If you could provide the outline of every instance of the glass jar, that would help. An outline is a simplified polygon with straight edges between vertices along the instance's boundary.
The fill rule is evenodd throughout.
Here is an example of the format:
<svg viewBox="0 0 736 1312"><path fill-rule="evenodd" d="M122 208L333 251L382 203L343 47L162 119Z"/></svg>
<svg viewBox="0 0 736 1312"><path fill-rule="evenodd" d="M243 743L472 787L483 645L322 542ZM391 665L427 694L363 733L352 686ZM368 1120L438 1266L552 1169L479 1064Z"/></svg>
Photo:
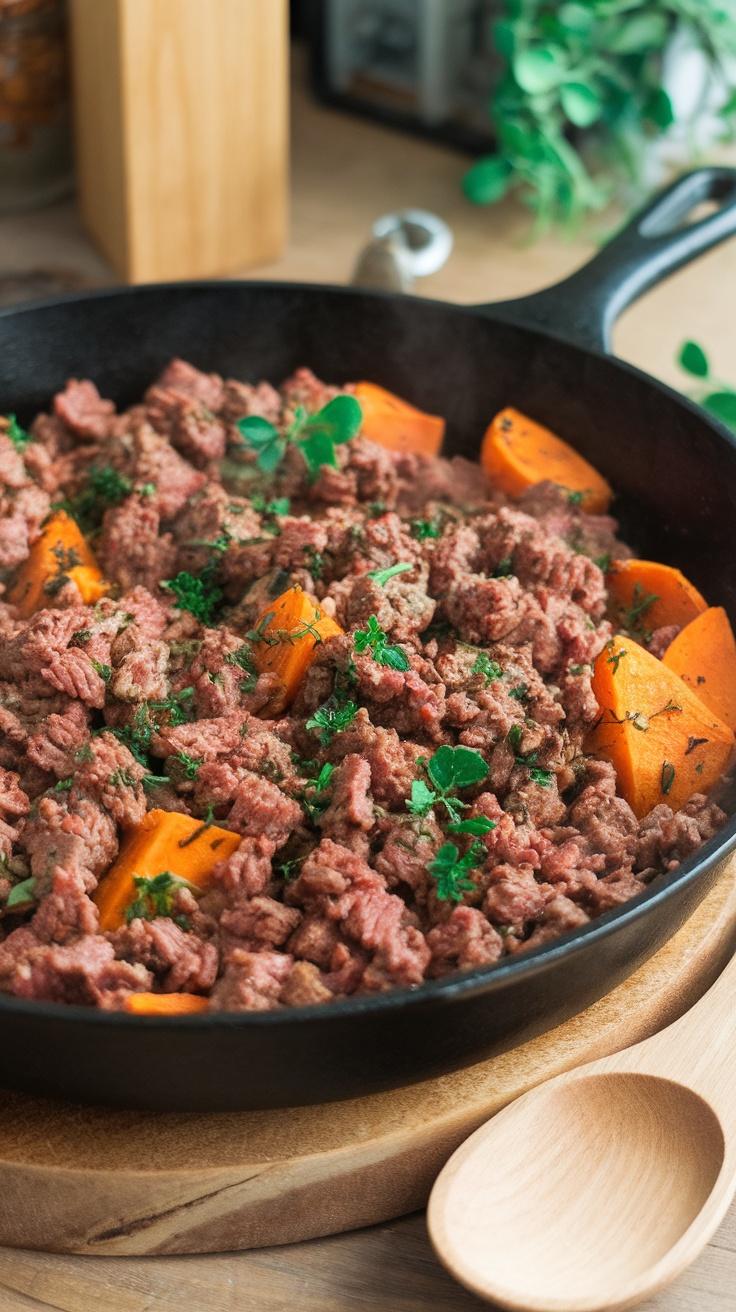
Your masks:
<svg viewBox="0 0 736 1312"><path fill-rule="evenodd" d="M66 0L0 0L0 211L30 209L47 204L69 193L73 184L67 38Z"/></svg>

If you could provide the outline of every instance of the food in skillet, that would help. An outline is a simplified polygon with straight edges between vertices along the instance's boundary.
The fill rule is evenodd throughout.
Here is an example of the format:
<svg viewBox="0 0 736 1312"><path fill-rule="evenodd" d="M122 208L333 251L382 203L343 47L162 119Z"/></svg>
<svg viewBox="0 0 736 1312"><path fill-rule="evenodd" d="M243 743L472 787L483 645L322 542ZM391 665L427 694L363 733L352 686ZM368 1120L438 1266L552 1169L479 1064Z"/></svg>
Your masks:
<svg viewBox="0 0 736 1312"><path fill-rule="evenodd" d="M72 381L25 433L12 416L0 421L0 853L0 989L16 996L167 1015L204 1010L254 1010L329 1002L483 966L544 943L629 899L699 848L726 820L710 794L730 762L736 725L736 648L728 621L675 568L632 559L607 512L611 491L603 478L565 443L511 408L492 420L478 464L438 457L445 423L366 381L339 392L302 368L279 389L219 379L174 360L138 405L119 415L90 382Z"/></svg>

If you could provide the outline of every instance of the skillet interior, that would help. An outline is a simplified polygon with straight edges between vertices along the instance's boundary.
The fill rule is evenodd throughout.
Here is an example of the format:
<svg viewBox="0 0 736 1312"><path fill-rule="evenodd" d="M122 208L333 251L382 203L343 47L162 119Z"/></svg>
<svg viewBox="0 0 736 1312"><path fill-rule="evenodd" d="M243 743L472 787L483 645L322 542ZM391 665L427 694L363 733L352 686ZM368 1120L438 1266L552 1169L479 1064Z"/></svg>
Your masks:
<svg viewBox="0 0 736 1312"><path fill-rule="evenodd" d="M472 310L375 293L290 285L211 283L140 288L75 297L0 314L0 413L14 411L27 422L71 376L90 378L122 407L133 402L174 354L227 376L278 381L304 362L330 382L367 377L450 419L445 451L475 457L488 419L505 404L514 404L561 432L605 474L620 496L614 507L625 537L640 553L682 566L712 604L722 604L736 620L736 579L731 563L731 532L736 504L736 439L673 392L630 367L524 327L506 323L490 309ZM0 998L0 1081L26 1089L130 1106L198 1110L287 1105L350 1096L417 1080L513 1046L572 1015L614 987L674 933L713 882L735 840L735 819L694 859L623 907L529 955L474 974L432 982L413 994L405 990L304 1011L208 1016L164 1021Z"/></svg>

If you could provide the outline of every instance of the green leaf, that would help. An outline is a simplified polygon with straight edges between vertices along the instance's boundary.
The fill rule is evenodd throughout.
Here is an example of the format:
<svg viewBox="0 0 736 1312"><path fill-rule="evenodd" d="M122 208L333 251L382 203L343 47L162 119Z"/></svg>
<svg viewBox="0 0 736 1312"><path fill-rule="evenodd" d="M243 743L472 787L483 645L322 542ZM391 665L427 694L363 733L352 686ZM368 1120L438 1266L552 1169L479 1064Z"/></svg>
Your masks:
<svg viewBox="0 0 736 1312"><path fill-rule="evenodd" d="M477 161L465 175L462 182L463 191L468 200L477 205L492 204L500 200L506 192L511 174L511 166L508 160L499 155L483 158Z"/></svg>
<svg viewBox="0 0 736 1312"><path fill-rule="evenodd" d="M362 408L356 398L350 395L341 395L334 398L303 426L309 430L323 430L336 443L344 443L358 435L362 422Z"/></svg>
<svg viewBox="0 0 736 1312"><path fill-rule="evenodd" d="M453 833L468 834L475 836L481 836L493 830L496 826L496 822L481 816L465 820L453 822L447 825L448 831Z"/></svg>
<svg viewBox="0 0 736 1312"><path fill-rule="evenodd" d="M413 780L412 785L411 799L406 802L407 809L415 815L425 816L437 800L437 794L422 780Z"/></svg>
<svg viewBox="0 0 736 1312"><path fill-rule="evenodd" d="M582 83L566 83L560 89L560 99L563 111L568 119L576 126L583 128L588 127L600 117L603 106L599 96L589 87Z"/></svg>
<svg viewBox="0 0 736 1312"><path fill-rule="evenodd" d="M323 465L337 469L338 465L335 449L335 443L328 433L320 431L316 431L305 439L296 440L296 444L301 451L312 477L316 476Z"/></svg>
<svg viewBox="0 0 736 1312"><path fill-rule="evenodd" d="M27 904L34 900L35 882L35 877L31 877L15 885L11 889L6 902L6 909Z"/></svg>
<svg viewBox="0 0 736 1312"><path fill-rule="evenodd" d="M281 462L286 448L286 440L282 438L278 438L269 445L265 447L259 452L256 462L258 468L263 472L268 474L273 472Z"/></svg>
<svg viewBox="0 0 736 1312"><path fill-rule="evenodd" d="M681 368L695 377L704 378L709 377L709 365L706 355L700 346L692 341L688 341L683 344L678 357L678 362Z"/></svg>
<svg viewBox="0 0 736 1312"><path fill-rule="evenodd" d="M519 86L526 92L531 95L547 92L558 85L564 75L564 65L555 48L542 46L523 50L514 57L512 64L514 76Z"/></svg>
<svg viewBox="0 0 736 1312"><path fill-rule="evenodd" d="M660 49L664 46L668 33L668 23L665 14L653 12L641 12L620 25L611 24L607 37L606 44L607 51L619 54L629 54L641 52L650 49Z"/></svg>
<svg viewBox="0 0 736 1312"><path fill-rule="evenodd" d="M236 425L241 435L249 446L257 449L267 446L279 438L279 433L275 426L263 418L255 415L242 418Z"/></svg>
<svg viewBox="0 0 736 1312"><path fill-rule="evenodd" d="M427 867L428 872L436 882L436 894L439 899L461 902L463 892L475 890L475 884L468 876L469 871L485 858L486 852L482 844L474 842L464 857L460 858L458 849L455 844L449 842L442 845L438 851L435 858Z"/></svg>
<svg viewBox="0 0 736 1312"><path fill-rule="evenodd" d="M505 62L510 63L513 58L516 47L516 26L513 21L506 19L499 19L493 23L492 27L494 44Z"/></svg>
<svg viewBox="0 0 736 1312"><path fill-rule="evenodd" d="M556 16L561 27L578 36L587 36L592 29L595 19L591 10L578 3L571 2L561 5Z"/></svg>
<svg viewBox="0 0 736 1312"><path fill-rule="evenodd" d="M368 571L366 577L370 578L383 587L393 577L414 568L413 562L402 562L384 569L379 569Z"/></svg>
<svg viewBox="0 0 736 1312"><path fill-rule="evenodd" d="M671 100L664 88L660 87L655 90L645 103L643 110L643 116L647 118L663 131L674 122L675 115Z"/></svg>
<svg viewBox="0 0 736 1312"><path fill-rule="evenodd" d="M736 392L730 391L719 391L710 394L703 398L702 404L710 413L736 431Z"/></svg>
<svg viewBox="0 0 736 1312"><path fill-rule="evenodd" d="M454 747L443 745L433 755L428 764L428 773L432 781L440 791L445 792L449 789L467 787L484 779L489 773L488 767L482 756L476 751L462 746Z"/></svg>

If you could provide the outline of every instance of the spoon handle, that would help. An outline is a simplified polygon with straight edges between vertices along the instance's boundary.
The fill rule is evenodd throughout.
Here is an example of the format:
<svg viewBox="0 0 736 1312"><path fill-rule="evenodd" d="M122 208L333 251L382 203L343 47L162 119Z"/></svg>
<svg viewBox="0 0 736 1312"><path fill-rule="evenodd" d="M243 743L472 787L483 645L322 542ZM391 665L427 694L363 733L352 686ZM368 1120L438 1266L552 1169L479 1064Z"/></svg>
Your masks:
<svg viewBox="0 0 736 1312"><path fill-rule="evenodd" d="M600 1064L620 1070L625 1069L672 1079L695 1090L716 1108L726 1128L736 1133L736 954L712 986L688 1012L661 1032L623 1052L606 1059Z"/></svg>

